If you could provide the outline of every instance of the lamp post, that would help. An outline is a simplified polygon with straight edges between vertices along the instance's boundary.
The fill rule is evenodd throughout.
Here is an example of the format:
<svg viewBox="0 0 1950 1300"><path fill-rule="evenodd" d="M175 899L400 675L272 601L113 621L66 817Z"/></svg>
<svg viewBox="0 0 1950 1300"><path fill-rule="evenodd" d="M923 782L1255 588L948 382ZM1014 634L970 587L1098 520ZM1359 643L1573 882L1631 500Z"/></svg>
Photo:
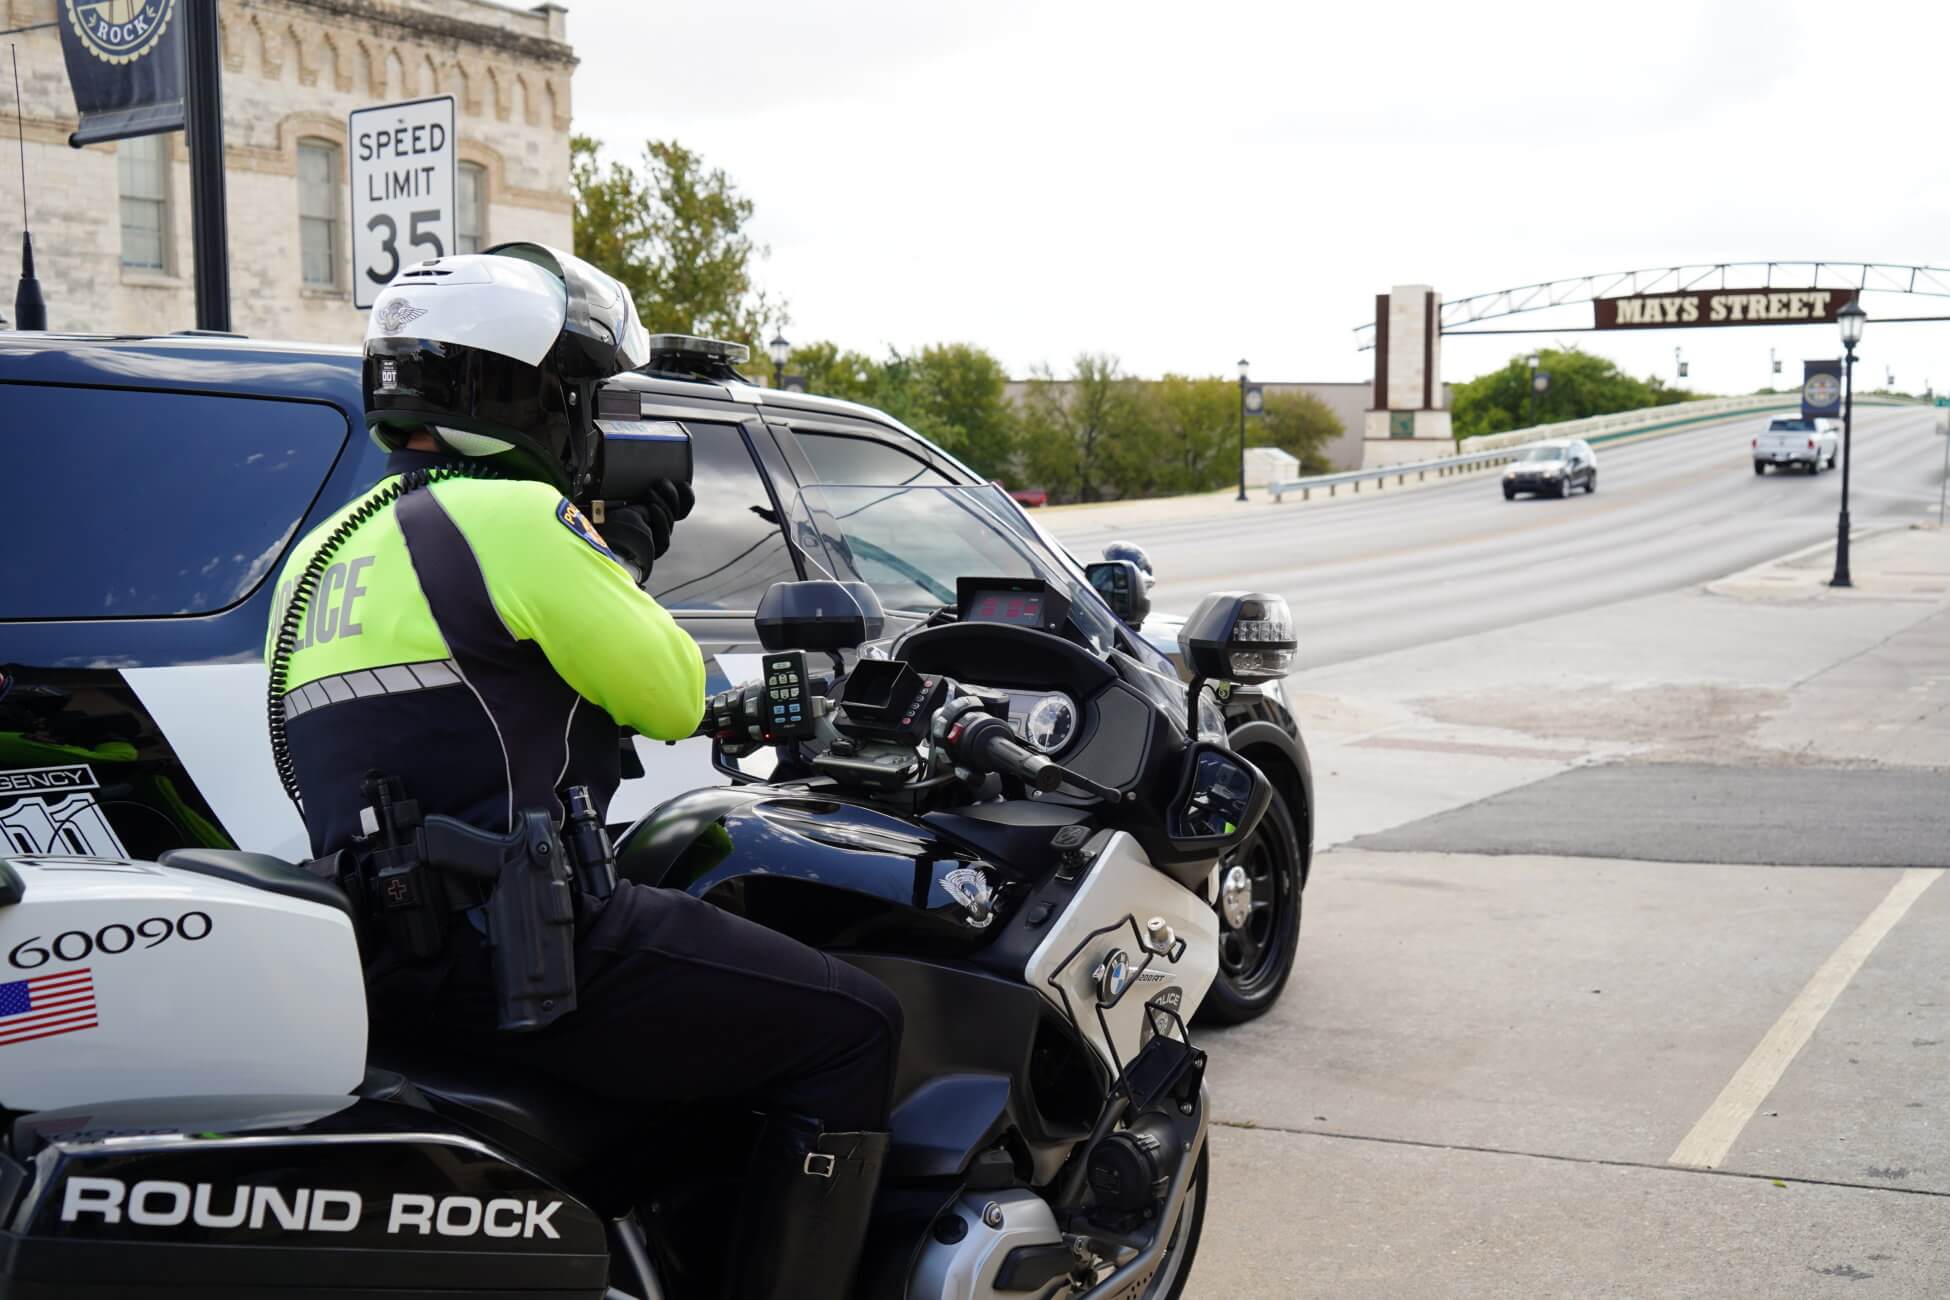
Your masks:
<svg viewBox="0 0 1950 1300"><path fill-rule="evenodd" d="M1772 392L1773 382L1771 376L1780 374L1781 365L1777 357L1775 348L1770 347L1769 351L1770 363L1770 377L1769 388Z"/></svg>
<svg viewBox="0 0 1950 1300"><path fill-rule="evenodd" d="M1246 435L1246 395L1249 372L1249 361L1243 358L1237 363L1240 396L1239 405L1238 437L1239 457L1239 488L1236 500L1240 502L1247 502L1246 485L1245 439Z"/></svg>
<svg viewBox="0 0 1950 1300"><path fill-rule="evenodd" d="M1537 377L1540 361L1539 355L1533 351L1526 358L1529 375L1527 405L1527 427L1536 428L1536 409Z"/></svg>
<svg viewBox="0 0 1950 1300"><path fill-rule="evenodd" d="M1844 433L1843 444L1843 471L1835 569L1831 582L1832 587L1852 587L1849 567L1849 487L1852 462L1852 377L1855 349L1862 336L1867 317L1858 300L1853 300L1838 313L1838 322L1845 351L1845 366L1843 412Z"/></svg>
<svg viewBox="0 0 1950 1300"><path fill-rule="evenodd" d="M790 345L780 332L768 343L768 352L773 368L773 388L778 389L783 388L783 368L789 358Z"/></svg>

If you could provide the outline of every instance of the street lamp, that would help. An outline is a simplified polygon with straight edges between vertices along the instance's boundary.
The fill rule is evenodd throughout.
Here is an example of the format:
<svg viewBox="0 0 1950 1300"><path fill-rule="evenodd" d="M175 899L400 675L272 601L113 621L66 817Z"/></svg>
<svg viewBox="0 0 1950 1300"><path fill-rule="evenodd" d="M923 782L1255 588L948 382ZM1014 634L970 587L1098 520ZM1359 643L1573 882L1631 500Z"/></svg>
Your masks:
<svg viewBox="0 0 1950 1300"><path fill-rule="evenodd" d="M1863 334L1867 316L1857 300L1853 300L1838 313L1838 322L1845 353L1843 420L1844 424L1843 471L1836 560L1831 587L1852 587L1849 567L1849 488L1852 459L1852 374L1856 347Z"/></svg>
<svg viewBox="0 0 1950 1300"><path fill-rule="evenodd" d="M1778 375L1781 371L1781 364L1776 355L1776 349L1771 346L1769 350L1770 364L1770 375ZM1772 381L1770 377L1770 391L1772 391Z"/></svg>
<svg viewBox="0 0 1950 1300"><path fill-rule="evenodd" d="M1675 350L1675 363L1678 378L1683 379L1688 376L1688 366L1682 357L1682 349L1676 345Z"/></svg>
<svg viewBox="0 0 1950 1300"><path fill-rule="evenodd" d="M1540 361L1539 355L1533 351L1526 358L1529 374L1527 406L1527 427L1536 428L1536 407L1537 377Z"/></svg>
<svg viewBox="0 0 1950 1300"><path fill-rule="evenodd" d="M1236 500L1240 502L1247 502L1246 485L1245 439L1246 435L1246 395L1249 372L1249 360L1242 358L1237 363L1240 396L1239 407L1238 437L1239 457L1239 488Z"/></svg>
<svg viewBox="0 0 1950 1300"><path fill-rule="evenodd" d="M773 366L773 388L778 389L783 387L783 368L789 358L790 345L781 333L775 336L768 344L768 354Z"/></svg>

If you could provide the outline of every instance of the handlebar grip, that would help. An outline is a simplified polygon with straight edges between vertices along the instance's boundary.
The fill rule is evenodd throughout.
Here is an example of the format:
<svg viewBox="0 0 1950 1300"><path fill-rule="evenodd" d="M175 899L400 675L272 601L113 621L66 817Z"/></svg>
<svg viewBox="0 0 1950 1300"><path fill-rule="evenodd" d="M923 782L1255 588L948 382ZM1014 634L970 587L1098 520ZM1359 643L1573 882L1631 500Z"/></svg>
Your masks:
<svg viewBox="0 0 1950 1300"><path fill-rule="evenodd" d="M1015 777L1043 793L1054 792L1062 783L1062 770L1049 759L1033 752L1017 741L1007 724L991 716L980 716L966 723L961 747L968 765Z"/></svg>

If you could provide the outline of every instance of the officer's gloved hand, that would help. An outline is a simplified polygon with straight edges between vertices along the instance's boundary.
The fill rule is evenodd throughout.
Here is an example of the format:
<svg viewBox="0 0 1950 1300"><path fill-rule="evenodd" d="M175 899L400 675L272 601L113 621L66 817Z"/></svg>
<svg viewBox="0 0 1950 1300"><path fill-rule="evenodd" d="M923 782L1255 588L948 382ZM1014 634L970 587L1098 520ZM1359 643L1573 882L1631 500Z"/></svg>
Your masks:
<svg viewBox="0 0 1950 1300"><path fill-rule="evenodd" d="M608 505L601 531L611 548L634 572L639 585L649 576L655 561L668 550L676 521L688 516L694 505L694 492L689 484L660 479L655 483L641 500L622 506Z"/></svg>

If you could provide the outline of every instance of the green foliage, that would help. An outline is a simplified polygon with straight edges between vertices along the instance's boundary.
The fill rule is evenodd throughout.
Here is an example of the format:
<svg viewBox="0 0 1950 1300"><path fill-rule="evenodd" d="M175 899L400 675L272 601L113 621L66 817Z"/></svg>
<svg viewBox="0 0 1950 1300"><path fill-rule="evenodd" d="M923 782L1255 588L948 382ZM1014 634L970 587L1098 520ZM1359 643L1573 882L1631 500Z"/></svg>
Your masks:
<svg viewBox="0 0 1950 1300"><path fill-rule="evenodd" d="M883 362L823 340L793 348L786 371L805 378L808 392L866 403L899 419L986 477L1007 479L1014 461L1017 415L1005 396L1007 374L999 360L980 348L964 343L933 344L908 355L892 350Z"/></svg>
<svg viewBox="0 0 1950 1300"><path fill-rule="evenodd" d="M1237 383L1221 378L1196 378L1169 373L1156 383L1143 385L1139 419L1118 448L1119 496L1134 496L1205 491L1231 480L1237 473L1240 395Z"/></svg>
<svg viewBox="0 0 1950 1300"><path fill-rule="evenodd" d="M826 341L792 347L786 368L786 372L804 377L809 392L874 405L880 378L880 366L865 354L840 349L837 344ZM762 379L770 384L769 368Z"/></svg>
<svg viewBox="0 0 1950 1300"><path fill-rule="evenodd" d="M988 478L1002 477L1010 467L1016 439L1016 414L1005 398L1007 374L1000 362L988 352L964 342L931 345L905 361L907 423Z"/></svg>
<svg viewBox="0 0 1950 1300"><path fill-rule="evenodd" d="M1344 425L1327 404L1310 393L1291 391L1268 395L1258 436L1249 428L1249 441L1254 445L1276 446L1297 457L1300 463L1299 472L1304 475L1327 473L1334 468L1327 455L1327 447L1345 433Z"/></svg>
<svg viewBox="0 0 1950 1300"><path fill-rule="evenodd" d="M1693 400L1700 396L1692 391L1669 387L1657 376L1642 380L1626 374L1608 359L1572 350L1541 350L1539 368L1550 375L1549 391L1535 397L1535 423L1543 424ZM1502 368L1455 386L1452 392L1453 424L1458 439L1528 427L1530 423L1530 373L1524 357L1518 355Z"/></svg>
<svg viewBox="0 0 1950 1300"><path fill-rule="evenodd" d="M700 156L674 141L646 141L640 169L599 161L600 141L579 134L571 139L571 177L574 201L573 233L576 254L614 276L629 289L648 331L691 333L745 342L763 356L764 327L784 311L752 282L753 263L768 253L745 232L754 208L721 169L708 167Z"/></svg>
<svg viewBox="0 0 1950 1300"><path fill-rule="evenodd" d="M1022 414L1023 443L1021 461L1025 481L1048 490L1052 500L1093 501L1117 494L1117 473L1110 450L1119 437L1129 435L1142 418L1138 384L1122 372L1115 356L1085 353L1076 358L1074 378L1060 383L1046 366L1036 368L1024 399Z"/></svg>

